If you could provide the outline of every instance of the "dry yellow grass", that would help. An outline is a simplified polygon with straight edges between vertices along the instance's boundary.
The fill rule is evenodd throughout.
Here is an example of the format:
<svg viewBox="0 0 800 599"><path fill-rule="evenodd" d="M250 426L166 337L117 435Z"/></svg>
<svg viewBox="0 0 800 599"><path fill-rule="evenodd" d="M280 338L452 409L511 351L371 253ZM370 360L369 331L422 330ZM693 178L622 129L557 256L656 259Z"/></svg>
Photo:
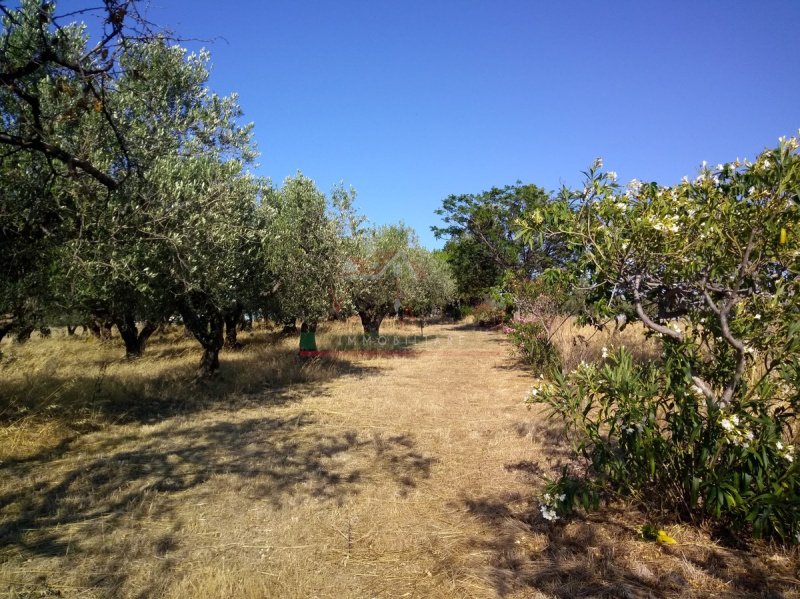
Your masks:
<svg viewBox="0 0 800 599"><path fill-rule="evenodd" d="M581 361L592 362L601 358L603 346L609 349L625 346L631 352L635 359L642 361L658 359L660 353L656 344L644 338L644 327L638 323L633 323L620 330L610 325L600 330L590 326L578 326L573 318L569 318L555 330L552 340L566 368L571 369L578 365Z"/></svg>
<svg viewBox="0 0 800 599"><path fill-rule="evenodd" d="M797 555L763 549L748 553L715 545L704 532L681 526L668 529L680 544L665 548L637 539L638 514L609 508L587 519L556 526L541 521L534 500L542 479L571 458L556 428L520 403L533 378L512 364L502 334L451 325L426 326L424 342L405 344L418 330L385 325L385 346L403 349L392 354L344 352L305 364L294 358L296 340L279 340L264 330L244 336L245 349L222 355L223 372L216 381L197 383L192 378L199 351L176 332L154 340L143 360L120 361L121 348L80 339L34 340L24 347L3 345L8 359L1 364L0 592L9 597L253 597L362 597L797 596ZM353 322L320 333L321 348L331 348L359 330Z"/></svg>

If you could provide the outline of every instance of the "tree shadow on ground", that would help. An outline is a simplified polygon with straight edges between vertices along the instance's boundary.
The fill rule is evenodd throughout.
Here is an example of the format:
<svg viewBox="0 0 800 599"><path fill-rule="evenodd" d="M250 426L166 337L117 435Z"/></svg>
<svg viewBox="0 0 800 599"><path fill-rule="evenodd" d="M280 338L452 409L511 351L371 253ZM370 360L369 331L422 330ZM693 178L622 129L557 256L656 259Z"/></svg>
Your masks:
<svg viewBox="0 0 800 599"><path fill-rule="evenodd" d="M525 420L518 420L511 425L512 431L520 438L528 439L538 447L538 453L547 457L547 463L543 466L541 462L526 460L511 464L506 464L505 468L510 471L516 471L524 474L526 483L539 484L544 476L550 477L557 476L565 466L574 466L577 455L574 450L570 447L564 427L555 422L544 419L540 416Z"/></svg>
<svg viewBox="0 0 800 599"><path fill-rule="evenodd" d="M459 322L451 324L449 328L456 331L474 331L495 332L499 332L503 325L502 324L492 325L482 325L475 322Z"/></svg>
<svg viewBox="0 0 800 599"><path fill-rule="evenodd" d="M710 544L685 543L670 546L642 541L638 530L645 521L641 514L627 509L608 507L592 515L554 523L545 520L538 511L534 495L507 493L484 497L464 498L464 505L471 516L483 523L486 534L468 541L470 550L488 554L487 574L498 596L538 594L565 599L575 597L757 597L774 599L798 596L800 585L789 565L776 566L745 552L723 548Z"/></svg>
<svg viewBox="0 0 800 599"><path fill-rule="evenodd" d="M0 546L5 558L20 561L33 556L51 557L81 554L99 536L117 528L134 529L143 521L155 518L178 524L189 490L194 498L229 493L254 501L265 501L275 509L281 509L289 498L307 498L340 505L368 484L384 484L402 494L415 487L421 479L429 478L434 457L417 452L413 439L405 435L363 438L354 431L327 433L314 416L302 412L290 417L262 417L239 420L192 423L177 422L147 430L127 429L116 435L93 435L58 451L46 451L26 459L1 465L4 479L17 481L0 489ZM153 540L156 552L166 553L175 539L168 535Z"/></svg>
<svg viewBox="0 0 800 599"><path fill-rule="evenodd" d="M223 364L219 373L211 379L198 379L184 361L163 366L171 352L187 353L186 349L159 346L147 356L131 362L109 360L96 365L65 367L52 372L46 366L34 375L0 378L0 425L11 425L23 419L61 422L79 433L88 432L109 424L153 424L178 415L189 415L209 408L234 410L251 405L276 405L299 400L311 393L325 396L327 383L344 376L366 377L380 374L380 367L354 361L354 356L327 355L309 362L300 361L296 352L287 348L271 348L268 353L246 350L237 353L234 361Z"/></svg>

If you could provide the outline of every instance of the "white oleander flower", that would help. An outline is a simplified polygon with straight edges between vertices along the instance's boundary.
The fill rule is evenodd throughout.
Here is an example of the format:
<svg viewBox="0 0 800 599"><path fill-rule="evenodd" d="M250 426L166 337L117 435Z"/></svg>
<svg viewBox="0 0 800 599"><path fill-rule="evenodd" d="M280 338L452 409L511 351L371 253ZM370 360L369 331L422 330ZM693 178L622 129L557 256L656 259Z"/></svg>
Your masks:
<svg viewBox="0 0 800 599"><path fill-rule="evenodd" d="M549 521L554 521L558 520L558 516L554 510L543 504L540 508L541 513L544 518Z"/></svg>

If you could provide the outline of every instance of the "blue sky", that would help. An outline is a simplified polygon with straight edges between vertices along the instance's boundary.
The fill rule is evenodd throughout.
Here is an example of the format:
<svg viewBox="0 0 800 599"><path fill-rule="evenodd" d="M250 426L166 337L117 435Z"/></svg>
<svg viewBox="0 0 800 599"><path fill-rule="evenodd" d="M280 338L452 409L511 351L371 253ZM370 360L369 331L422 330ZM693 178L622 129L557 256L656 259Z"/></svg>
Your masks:
<svg viewBox="0 0 800 599"><path fill-rule="evenodd" d="M800 128L800 80L797 33L800 28L800 0L574 2L373 0L230 2L151 0L148 17L184 37L209 40L184 46L210 48L213 65L211 86L220 93L238 92L247 119L256 122L255 136L261 153L259 172L277 182L300 169L327 192L339 180L358 189L358 208L376 223L404 221L415 228L426 246L438 246L428 228L438 220L433 213L447 194L475 192L521 180L552 190L563 184L578 185L583 171L598 154L622 179L656 180L667 185L695 172L702 159L714 163L754 154Z"/></svg>

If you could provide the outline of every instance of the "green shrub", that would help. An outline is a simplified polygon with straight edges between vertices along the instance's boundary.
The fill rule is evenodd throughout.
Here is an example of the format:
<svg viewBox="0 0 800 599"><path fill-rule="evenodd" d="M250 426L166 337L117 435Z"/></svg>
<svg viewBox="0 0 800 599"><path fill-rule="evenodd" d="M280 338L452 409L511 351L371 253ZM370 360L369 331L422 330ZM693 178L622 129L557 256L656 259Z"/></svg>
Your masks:
<svg viewBox="0 0 800 599"><path fill-rule="evenodd" d="M484 302L474 307L473 312L474 320L479 326L490 327L499 325L508 319L506 311L502 308L491 302Z"/></svg>
<svg viewBox="0 0 800 599"><path fill-rule="evenodd" d="M514 351L525 364L533 368L547 372L560 365L560 359L557 351L547 334L546 330L540 322L524 319L519 320L515 319L505 325L502 332L506 333Z"/></svg>
<svg viewBox="0 0 800 599"><path fill-rule="evenodd" d="M800 532L800 482L794 449L800 400L800 196L800 140L780 138L778 147L764 151L752 162L738 159L712 168L704 163L697 178L669 187L634 180L622 187L598 159L589 170L582 192L561 192L562 210L554 216L535 212L521 220L519 234L529 240L560 238L576 253L573 265L548 275L568 282L576 292L586 290L588 311L599 322L621 316L640 323L649 337L661 340L662 351L657 363L636 367L627 351L604 352L602 365L586 365L569 374L556 374L551 386L532 392L532 401L547 403L566 424L580 454L585 458L589 476L582 478L581 502L588 504L592 493L630 495L645 505L693 518L710 517L731 529L796 541ZM566 477L550 491L574 486L577 479ZM551 516L562 502L546 509Z"/></svg>
<svg viewBox="0 0 800 599"><path fill-rule="evenodd" d="M796 452L790 441L796 413L799 365L785 365L772 381L764 381L724 409L706 398L687 375L679 348L667 342L667 364L637 365L624 347L607 355L602 364L585 364L569 374L555 376L553 382L533 390L528 401L548 405L551 415L563 420L576 451L585 461L589 477L582 482L565 474L549 487L542 513L547 516L569 513L575 506L596 507L599 496L621 496L689 518L710 517L737 531L748 531L757 536L775 536L785 541L795 540L800 532L800 470L795 460ZM564 494L563 500L553 503L552 498Z"/></svg>

